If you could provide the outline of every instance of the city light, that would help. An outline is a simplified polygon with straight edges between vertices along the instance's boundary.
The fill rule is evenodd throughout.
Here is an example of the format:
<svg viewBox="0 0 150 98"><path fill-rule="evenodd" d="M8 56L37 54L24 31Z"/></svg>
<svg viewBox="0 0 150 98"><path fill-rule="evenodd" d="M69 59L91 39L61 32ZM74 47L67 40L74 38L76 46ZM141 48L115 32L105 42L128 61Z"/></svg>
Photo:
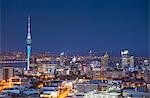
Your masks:
<svg viewBox="0 0 150 98"><path fill-rule="evenodd" d="M0 10L1 16L1 22L0 29L2 28L1 32L0 53L0 98L150 98L150 59L148 46L148 16L148 0L94 0L69 0L59 1L51 0L36 0L38 1L30 0L1 0L0 2L2 10Z"/></svg>

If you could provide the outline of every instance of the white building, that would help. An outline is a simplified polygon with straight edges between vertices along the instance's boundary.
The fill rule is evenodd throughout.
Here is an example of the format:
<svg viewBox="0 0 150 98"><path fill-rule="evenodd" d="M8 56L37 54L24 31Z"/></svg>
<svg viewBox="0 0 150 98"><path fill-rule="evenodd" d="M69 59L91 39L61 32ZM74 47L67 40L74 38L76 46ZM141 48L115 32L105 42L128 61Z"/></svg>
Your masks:
<svg viewBox="0 0 150 98"><path fill-rule="evenodd" d="M123 68L129 65L132 66L134 66L134 56L130 56L129 53L129 51L127 50L123 50L125 51L121 51L121 58L122 56L121 60L122 68Z"/></svg>
<svg viewBox="0 0 150 98"><path fill-rule="evenodd" d="M123 68L129 64L129 51L127 50L123 50L125 51L121 51L121 58L122 56L121 60L122 68Z"/></svg>

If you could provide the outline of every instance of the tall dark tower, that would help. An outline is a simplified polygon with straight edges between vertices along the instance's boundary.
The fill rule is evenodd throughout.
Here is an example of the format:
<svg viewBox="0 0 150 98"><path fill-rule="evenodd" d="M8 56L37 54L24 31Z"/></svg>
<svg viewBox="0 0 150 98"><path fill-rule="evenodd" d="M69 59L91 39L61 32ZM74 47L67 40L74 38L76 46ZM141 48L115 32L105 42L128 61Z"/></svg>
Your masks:
<svg viewBox="0 0 150 98"><path fill-rule="evenodd" d="M30 67L30 63L31 51L31 40L32 42L31 35L31 19L29 15L28 17L28 21L27 34L27 40L26 38L27 44L27 65L26 70L30 70L29 65Z"/></svg>

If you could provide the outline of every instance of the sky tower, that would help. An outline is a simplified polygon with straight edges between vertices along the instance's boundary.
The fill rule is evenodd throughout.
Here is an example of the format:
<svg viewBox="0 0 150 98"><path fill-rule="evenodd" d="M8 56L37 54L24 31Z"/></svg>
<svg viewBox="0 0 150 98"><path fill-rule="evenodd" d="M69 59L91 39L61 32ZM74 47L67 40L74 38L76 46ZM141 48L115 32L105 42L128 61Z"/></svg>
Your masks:
<svg viewBox="0 0 150 98"><path fill-rule="evenodd" d="M31 19L29 15L28 17L28 21L27 34L27 40L26 38L27 44L27 65L26 70L30 70L29 65L30 67L30 63L31 51L31 40L32 42L31 37Z"/></svg>

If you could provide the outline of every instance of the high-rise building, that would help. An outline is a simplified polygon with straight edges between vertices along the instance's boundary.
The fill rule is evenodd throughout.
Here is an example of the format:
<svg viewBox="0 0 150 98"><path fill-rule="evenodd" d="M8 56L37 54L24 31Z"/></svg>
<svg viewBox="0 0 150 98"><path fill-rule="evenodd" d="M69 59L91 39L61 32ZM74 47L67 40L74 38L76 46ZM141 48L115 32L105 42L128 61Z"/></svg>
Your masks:
<svg viewBox="0 0 150 98"><path fill-rule="evenodd" d="M134 56L130 56L130 66L134 66Z"/></svg>
<svg viewBox="0 0 150 98"><path fill-rule="evenodd" d="M129 51L127 50L123 50L125 51L121 51L121 60L122 68L126 67L127 66L128 66L130 60L129 55Z"/></svg>
<svg viewBox="0 0 150 98"><path fill-rule="evenodd" d="M134 56L130 56L129 53L129 51L127 50L123 50L125 51L121 51L121 60L122 68L126 67L130 67L128 66L133 67L134 67Z"/></svg>
<svg viewBox="0 0 150 98"><path fill-rule="evenodd" d="M128 50L124 50L122 51L121 52L121 56L124 57L129 57L129 51Z"/></svg>
<svg viewBox="0 0 150 98"><path fill-rule="evenodd" d="M7 81L9 79L14 76L14 68L12 67L4 67L0 68L0 79L2 80L6 80Z"/></svg>
<svg viewBox="0 0 150 98"><path fill-rule="evenodd" d="M30 68L30 64L31 50L31 40L32 42L31 37L31 19L29 15L28 18L28 22L27 33L28 31L27 36L27 41L26 39L27 43L27 66L26 70L30 70L29 66Z"/></svg>
<svg viewBox="0 0 150 98"><path fill-rule="evenodd" d="M61 52L60 55L60 65L62 66L66 65L64 64L65 60L65 54L66 56L65 52Z"/></svg>
<svg viewBox="0 0 150 98"><path fill-rule="evenodd" d="M147 60L145 59L143 63L144 66L148 66L150 64L149 60Z"/></svg>
<svg viewBox="0 0 150 98"><path fill-rule="evenodd" d="M104 53L106 54L103 56L102 55L101 62L101 66L107 66L109 63L109 57L108 53Z"/></svg>

